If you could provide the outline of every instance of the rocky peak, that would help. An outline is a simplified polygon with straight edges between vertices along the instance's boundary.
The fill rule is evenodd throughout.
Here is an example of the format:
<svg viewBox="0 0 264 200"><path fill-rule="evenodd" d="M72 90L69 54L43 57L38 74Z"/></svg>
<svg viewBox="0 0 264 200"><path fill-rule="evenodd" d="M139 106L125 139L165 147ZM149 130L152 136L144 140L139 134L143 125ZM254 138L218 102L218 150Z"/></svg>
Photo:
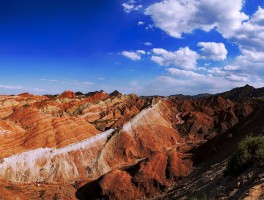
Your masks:
<svg viewBox="0 0 264 200"><path fill-rule="evenodd" d="M69 90L68 90L66 91L65 91L61 94L57 97L59 98L76 98L76 97L75 93Z"/></svg>
<svg viewBox="0 0 264 200"><path fill-rule="evenodd" d="M247 84L245 86L241 87L235 88L231 90L220 94L221 95L230 99L231 100L240 101L244 101L245 99L253 97L258 96L256 93L257 88L256 90L254 87L253 87Z"/></svg>
<svg viewBox="0 0 264 200"><path fill-rule="evenodd" d="M118 91L117 90L113 91L111 94L110 92L110 97L112 97L121 96L122 94Z"/></svg>
<svg viewBox="0 0 264 200"><path fill-rule="evenodd" d="M17 96L19 96L23 98L28 98L34 96L32 94L28 93L22 93Z"/></svg>
<svg viewBox="0 0 264 200"><path fill-rule="evenodd" d="M109 94L105 93L103 90L99 90L101 91L90 92L85 95L89 98L90 98L91 101L105 100L109 98L110 97Z"/></svg>

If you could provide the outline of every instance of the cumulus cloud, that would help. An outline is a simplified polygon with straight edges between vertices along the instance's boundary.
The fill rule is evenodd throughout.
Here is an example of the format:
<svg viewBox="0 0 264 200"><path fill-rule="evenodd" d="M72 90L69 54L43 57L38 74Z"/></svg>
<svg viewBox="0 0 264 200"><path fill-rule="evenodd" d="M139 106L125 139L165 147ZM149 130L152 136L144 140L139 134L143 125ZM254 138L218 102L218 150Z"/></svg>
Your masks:
<svg viewBox="0 0 264 200"><path fill-rule="evenodd" d="M227 66L225 66L225 69L229 69L234 71L238 73L239 72L247 73L248 75L263 76L264 76L264 70L263 72L264 66L264 51L250 50L242 49L242 55L241 55L237 57L236 58L234 62Z"/></svg>
<svg viewBox="0 0 264 200"><path fill-rule="evenodd" d="M201 48L202 53L201 58L207 59L218 60L225 60L228 52L223 43L207 42L200 42L196 45L203 48Z"/></svg>
<svg viewBox="0 0 264 200"><path fill-rule="evenodd" d="M181 38L183 33L190 33L196 29L200 29L206 31L216 28L220 32L227 37L238 27L241 25L241 22L248 19L248 16L241 12L240 12L243 5L243 0L237 0L227 1L224 3L220 3L219 0L164 0L160 2L150 5L145 11L145 15L150 15L156 27L160 28L172 37Z"/></svg>
<svg viewBox="0 0 264 200"><path fill-rule="evenodd" d="M262 51L264 51L264 10L260 6L258 9L249 20L241 24L240 26L236 27L232 33L231 37L233 41L237 43L240 47L242 49Z"/></svg>
<svg viewBox="0 0 264 200"><path fill-rule="evenodd" d="M212 74L215 77L220 77L226 80L233 82L249 82L247 83L254 82L252 83L259 81L260 79L258 75L246 72L240 69L236 66L232 66L228 65L229 66L219 67L214 67L208 70L207 71L207 72Z"/></svg>
<svg viewBox="0 0 264 200"><path fill-rule="evenodd" d="M136 61L141 60L141 54L144 52L141 50L136 51L138 52L128 51L122 51L121 54L122 55L132 60Z"/></svg>
<svg viewBox="0 0 264 200"><path fill-rule="evenodd" d="M260 80L262 79L260 78L264 76L263 68L264 64L264 52L260 52L256 50L244 50L246 49L242 50L242 55L239 56L235 58L233 62L228 65L221 67L214 67L207 70L207 72L212 74L216 76L223 77L228 80L238 82L255 82Z"/></svg>
<svg viewBox="0 0 264 200"><path fill-rule="evenodd" d="M143 50L137 50L136 52L139 54L143 54L143 55L147 53Z"/></svg>
<svg viewBox="0 0 264 200"><path fill-rule="evenodd" d="M162 30L170 36L176 38L182 38L184 34L188 34L198 30L209 31L213 29L219 32L224 38L238 46L241 54L231 61L229 59L226 66L215 66L215 61L211 64L207 63L202 67L196 64L198 59L205 59L218 61L222 61L227 58L228 52L224 44L215 42L199 42L196 46L201 47L199 51L195 52L188 47L178 49L177 51L171 51L161 48L153 48L151 55L151 60L162 66L171 67L166 69L167 76L159 76L148 88L153 88L153 94L164 94L164 91L172 91L175 87L181 91L186 92L190 94L194 91L209 92L220 91L244 85L246 82L256 87L263 86L262 78L264 74L264 8L258 7L257 11L251 16L247 16L242 10L245 0L237 0L227 1L223 3L218 0L160 0L160 2L153 3L145 9L144 14L150 16L154 25L147 26L146 29L153 28L153 26ZM141 55L136 50L135 52L141 59ZM151 44L143 43L147 46L151 46ZM185 76L185 80L179 78ZM127 2L134 5L135 3ZM145 54L148 56L149 52Z"/></svg>
<svg viewBox="0 0 264 200"><path fill-rule="evenodd" d="M264 11L260 6L258 9L252 16L249 20L244 22L239 26L233 28L229 35L231 37L230 40L238 44L240 49L241 55L237 56L232 63L230 63L226 66L217 69L211 69L220 74L225 74L226 79L233 81L254 81L260 80L259 76L264 76L263 68L264 64Z"/></svg>
<svg viewBox="0 0 264 200"><path fill-rule="evenodd" d="M191 33L197 29L208 31L215 28L222 36L231 40L239 45L241 49L255 49L264 51L264 9L259 6L257 11L250 17L241 11L244 4L244 0L234 0L223 3L219 3L219 0L164 0L160 2L152 4L145 10L145 14L151 16L155 26L163 30L172 37L181 38L183 33Z"/></svg>
<svg viewBox="0 0 264 200"><path fill-rule="evenodd" d="M186 48L181 48L178 50L174 52L171 52L161 48L154 48L152 51L154 55L151 58L151 60L157 63L162 66L175 66L183 69L190 70L195 68L196 66L196 61L199 56L196 52L188 48L190 47L184 47Z"/></svg>
<svg viewBox="0 0 264 200"><path fill-rule="evenodd" d="M258 6L258 10L250 17L241 11L244 4L244 0L237 0L227 1L224 3L220 3L219 0L162 0L161 2L153 4L146 8L145 14L151 16L154 25L164 31L169 35L176 38L181 38L183 33L191 33L197 29L208 31L215 29L225 38L238 44L241 49L264 51L264 9Z"/></svg>
<svg viewBox="0 0 264 200"><path fill-rule="evenodd" d="M239 26L235 27L232 32L229 33L230 38L239 45L241 49L255 50L264 51L264 10L260 7L258 7L258 9L249 20L244 22Z"/></svg>
<svg viewBox="0 0 264 200"><path fill-rule="evenodd" d="M126 13L130 13L131 11L135 11L139 10L144 6L140 5L135 5L136 2L134 1L130 1L126 3L124 3L122 4L123 8Z"/></svg>

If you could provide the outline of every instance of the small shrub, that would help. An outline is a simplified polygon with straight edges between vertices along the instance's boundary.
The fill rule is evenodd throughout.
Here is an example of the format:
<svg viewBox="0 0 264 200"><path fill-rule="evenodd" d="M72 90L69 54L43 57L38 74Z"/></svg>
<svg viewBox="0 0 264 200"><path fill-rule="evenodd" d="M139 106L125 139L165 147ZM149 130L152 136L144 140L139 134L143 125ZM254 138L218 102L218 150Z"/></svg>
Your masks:
<svg viewBox="0 0 264 200"><path fill-rule="evenodd" d="M21 107L26 108L27 108L31 105L28 104L25 104Z"/></svg>
<svg viewBox="0 0 264 200"><path fill-rule="evenodd" d="M253 165L256 165L260 167L264 167L264 139L263 135L258 137L249 137L245 138L242 142L240 142L237 149L233 154L230 159L227 167L227 172L234 176L239 174L248 168Z"/></svg>

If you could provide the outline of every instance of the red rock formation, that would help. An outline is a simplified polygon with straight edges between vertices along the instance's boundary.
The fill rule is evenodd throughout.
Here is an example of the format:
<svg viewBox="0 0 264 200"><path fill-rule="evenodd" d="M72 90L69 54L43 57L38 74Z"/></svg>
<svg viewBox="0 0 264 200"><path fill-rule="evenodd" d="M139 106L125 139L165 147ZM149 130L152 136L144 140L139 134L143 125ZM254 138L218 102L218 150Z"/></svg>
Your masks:
<svg viewBox="0 0 264 200"><path fill-rule="evenodd" d="M18 95L19 97L24 98L29 98L33 96L32 94L28 93L22 93Z"/></svg>
<svg viewBox="0 0 264 200"><path fill-rule="evenodd" d="M191 173L192 164L190 160L183 160L181 155L174 151L165 152L161 152L155 153L148 158L134 165L125 167L124 166L122 170L116 169L108 173L99 179L84 186L79 189L77 193L77 197L82 200L87 199L99 199L103 198L118 199L126 199L130 200L145 197L149 197L156 193L161 191L168 187L171 183L181 177L187 176Z"/></svg>
<svg viewBox="0 0 264 200"><path fill-rule="evenodd" d="M88 95L87 96L88 98L86 99L90 102L95 102L100 100L103 101L109 98L110 96L110 95L101 90L102 91L91 93Z"/></svg>
<svg viewBox="0 0 264 200"><path fill-rule="evenodd" d="M110 95L102 91L76 97L73 92L67 91L55 98L44 96L35 96L26 94L18 96L0 96L0 179L23 184L33 185L40 182L48 188L46 184L65 185L74 184L79 187L83 185L78 192L81 198L101 198L116 199L150 197L168 187L175 181L190 174L192 170L192 157L189 152L195 153L194 149L224 133L247 117L256 110L256 103L250 102L239 104L217 96L198 99L187 99L152 97L138 97L134 95L122 95L116 92ZM123 184L113 184L121 180ZM89 196L91 191L95 192L93 196ZM7 194L11 191L2 190ZM24 191L20 187L19 191Z"/></svg>
<svg viewBox="0 0 264 200"><path fill-rule="evenodd" d="M74 92L68 90L66 91L65 91L61 94L57 97L59 98L76 98L76 96Z"/></svg>

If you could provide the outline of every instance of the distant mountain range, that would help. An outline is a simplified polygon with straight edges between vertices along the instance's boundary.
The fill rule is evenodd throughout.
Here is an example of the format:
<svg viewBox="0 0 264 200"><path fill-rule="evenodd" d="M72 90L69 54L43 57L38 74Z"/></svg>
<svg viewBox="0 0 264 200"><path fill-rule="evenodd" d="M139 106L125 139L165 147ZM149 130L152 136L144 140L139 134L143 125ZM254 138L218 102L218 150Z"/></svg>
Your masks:
<svg viewBox="0 0 264 200"><path fill-rule="evenodd" d="M249 98L260 98L264 97L264 87L260 88L254 88L254 87L247 84L243 87L241 87L235 88L229 91L222 93L218 94L224 96L231 100L238 101L243 101Z"/></svg>
<svg viewBox="0 0 264 200"><path fill-rule="evenodd" d="M225 92L216 94L204 93L196 95L185 95L181 94L171 95L170 97L184 98L191 99L195 99L212 96L221 96L227 98L231 100L240 102L251 98L260 98L264 97L264 87L260 88L254 88L254 87L247 84L248 85L246 85L242 87L238 87Z"/></svg>

